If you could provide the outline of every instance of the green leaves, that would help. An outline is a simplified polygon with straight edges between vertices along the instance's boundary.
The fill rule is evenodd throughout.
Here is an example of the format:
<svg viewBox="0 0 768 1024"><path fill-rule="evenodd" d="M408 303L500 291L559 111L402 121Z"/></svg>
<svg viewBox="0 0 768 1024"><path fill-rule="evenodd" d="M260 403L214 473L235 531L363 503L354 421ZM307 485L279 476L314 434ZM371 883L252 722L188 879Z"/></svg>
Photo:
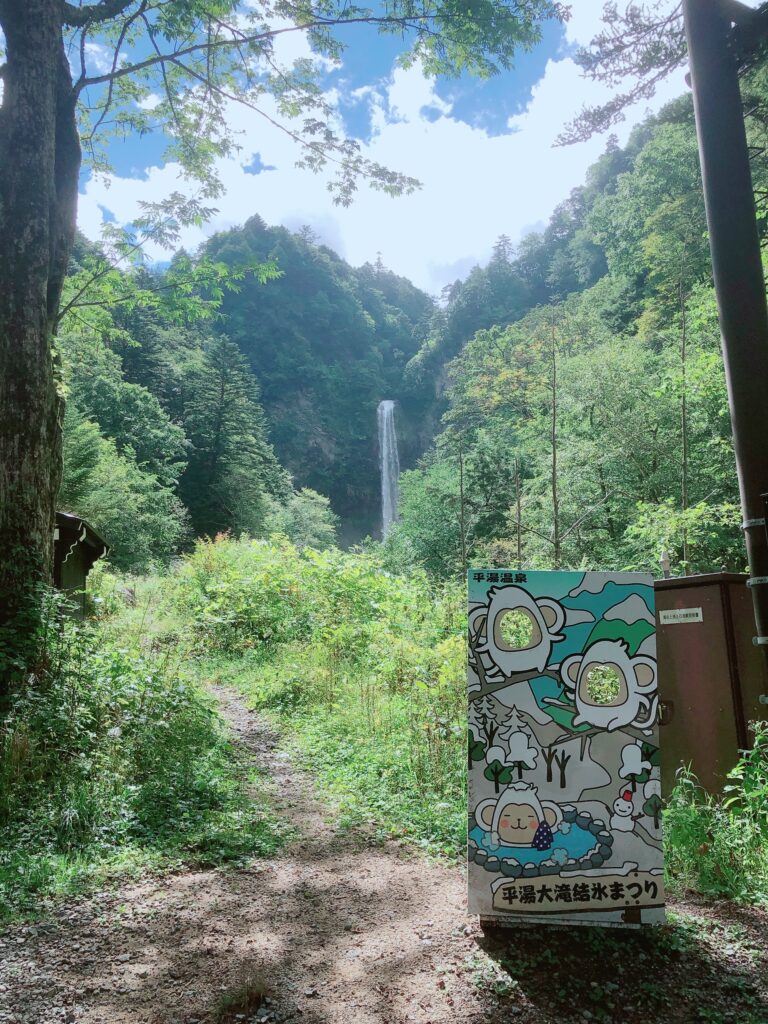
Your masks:
<svg viewBox="0 0 768 1024"><path fill-rule="evenodd" d="M187 375L189 396L182 414L185 430L191 444L188 467L181 482L181 493L191 512L196 536L211 535L228 530L261 533L270 498L285 497L289 489L287 481L277 462L267 436L258 395L258 386L243 357L235 345L225 337L212 337L204 342L202 362Z"/></svg>
<svg viewBox="0 0 768 1024"><path fill-rule="evenodd" d="M226 262L204 255L193 259L182 251L175 255L168 269L161 274L142 267L141 237L121 231L113 233L109 255L81 242L72 275L68 278L58 344L63 367L64 388L72 404L65 423L65 474L61 500L65 507L91 518L112 546L112 559L123 568L145 568L154 561L165 562L187 538L190 517L181 500L191 509L193 528L200 533L260 528L270 502L290 489L268 442L255 379L235 346L224 338L205 338L197 325L216 316L224 297L251 281L258 287L281 276L273 259ZM200 216L199 206L176 197L163 206L170 238L175 237L174 216L184 219ZM143 240L155 237L148 225Z"/></svg>
<svg viewBox="0 0 768 1024"><path fill-rule="evenodd" d="M675 571L743 570L745 553L738 527L738 494L715 300L709 274L709 256L691 99L683 97L635 129L624 150L610 139L607 150L541 233L524 238L514 253L502 235L486 268L477 268L446 292L446 305L433 319L427 340L408 366L403 380L417 395L429 380L439 381L448 404L434 446L402 480L400 523L386 544L399 565L408 558L441 577L462 571L462 562L537 567L630 568L657 571L662 549L669 552ZM758 203L764 196L763 70L753 72L754 110L751 121Z"/></svg>
<svg viewBox="0 0 768 1024"><path fill-rule="evenodd" d="M407 194L419 184L413 178L362 157L358 145L337 130L337 111L326 94L324 62L302 58L289 65L279 63L275 43L285 32L306 34L314 53L338 64L348 45L358 46L357 38L337 29L354 27L361 38L366 26L402 39L401 64L420 64L427 75L457 75L466 71L486 77L511 66L517 49L530 49L540 38L541 22L566 18L566 6L549 0L529 0L524 4L491 0L417 2L393 0L372 8L325 0L315 2L246 4L232 0L200 3L196 0L176 0L159 5L116 5L102 18L85 21L77 14L64 19L73 53L80 54L76 86L80 101L81 132L89 162L100 173L110 172L102 140L110 134L161 132L169 141L165 159L178 162L185 177L199 183L206 198L220 194L217 160L238 148L228 109L239 102L296 142L300 165L314 171L330 170L329 188L340 205L349 205L361 180L391 195Z"/></svg>
<svg viewBox="0 0 768 1024"><path fill-rule="evenodd" d="M163 483L152 471L139 467L134 449L127 445L121 454L114 439L105 437L95 422L84 417L72 403L67 403L64 429L64 472L58 507L85 516L105 537L111 547L111 562L123 568L145 570L157 563L167 563L187 534L186 512L169 482Z"/></svg>

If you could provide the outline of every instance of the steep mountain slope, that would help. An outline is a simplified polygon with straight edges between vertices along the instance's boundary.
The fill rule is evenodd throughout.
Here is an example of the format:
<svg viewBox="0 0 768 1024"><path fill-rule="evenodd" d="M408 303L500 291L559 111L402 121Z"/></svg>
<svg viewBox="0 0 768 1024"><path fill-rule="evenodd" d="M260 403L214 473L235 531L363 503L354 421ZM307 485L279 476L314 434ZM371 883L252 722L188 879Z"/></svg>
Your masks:
<svg viewBox="0 0 768 1024"><path fill-rule="evenodd" d="M215 236L205 248L209 256L232 266L256 259L275 259L283 276L265 286L247 280L239 291L225 296L222 308L222 328L246 356L260 384L263 405L270 424L272 441L278 457L300 484L326 493L343 519L347 538L360 537L376 528L380 510L375 409L382 398L399 396L404 368L421 346L434 306L430 298L407 281L387 271L381 264L354 269L329 249L315 244L308 233L293 234L281 227L267 227L260 217L251 217L243 227Z"/></svg>

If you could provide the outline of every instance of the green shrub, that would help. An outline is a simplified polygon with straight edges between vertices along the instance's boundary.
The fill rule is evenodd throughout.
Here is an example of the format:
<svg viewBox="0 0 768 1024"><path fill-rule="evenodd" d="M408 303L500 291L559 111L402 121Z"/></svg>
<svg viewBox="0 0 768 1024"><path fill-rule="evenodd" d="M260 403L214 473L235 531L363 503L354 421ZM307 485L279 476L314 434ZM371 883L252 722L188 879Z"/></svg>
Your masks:
<svg viewBox="0 0 768 1024"><path fill-rule="evenodd" d="M157 866L169 860L215 863L273 849L278 841L273 822L253 808L245 787L245 769L223 733L209 697L173 665L167 652L132 642L116 628L54 617L42 641L38 668L14 694L10 707L0 723L0 914L32 906L42 894L76 889L85 879L118 866Z"/></svg>
<svg viewBox="0 0 768 1024"><path fill-rule="evenodd" d="M681 771L664 813L664 831L667 870L672 886L689 887L706 894L759 903L768 903L768 723L754 723L754 747L743 753L739 763L729 774L723 797L719 798L705 792L690 771Z"/></svg>
<svg viewBox="0 0 768 1024"><path fill-rule="evenodd" d="M255 705L290 727L309 766L316 772L325 791L337 801L347 822L365 822L379 835L406 835L434 850L454 853L463 845L466 826L464 736L466 711L465 682L464 600L462 588L434 586L420 571L403 578L386 572L377 553L298 550L284 540L252 541L221 537L200 543L171 583L178 607L191 617L190 629L199 648L207 652L206 674L236 683Z"/></svg>
<svg viewBox="0 0 768 1024"><path fill-rule="evenodd" d="M198 540L193 556L185 561L175 580L173 589L176 605L186 619L191 619L195 627L194 632L199 648L204 650L237 653L258 647L272 647L309 634L309 611L304 603L300 576L296 573L295 550L288 542L277 538L273 541L244 540L237 543L224 535L213 539Z"/></svg>

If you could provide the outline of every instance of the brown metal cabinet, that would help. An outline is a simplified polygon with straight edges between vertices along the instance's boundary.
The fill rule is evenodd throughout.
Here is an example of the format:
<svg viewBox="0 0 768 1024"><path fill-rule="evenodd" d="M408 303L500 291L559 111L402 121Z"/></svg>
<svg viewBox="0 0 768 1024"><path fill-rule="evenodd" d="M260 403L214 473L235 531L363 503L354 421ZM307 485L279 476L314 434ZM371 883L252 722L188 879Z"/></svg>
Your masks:
<svg viewBox="0 0 768 1024"><path fill-rule="evenodd" d="M760 697L768 692L768 677L764 656L751 642L756 630L746 575L719 573L656 581L659 690L662 707L661 754L664 793L670 793L678 767L689 764L703 786L713 793L721 790L727 774L749 742L748 722L768 716L768 709L760 703Z"/></svg>

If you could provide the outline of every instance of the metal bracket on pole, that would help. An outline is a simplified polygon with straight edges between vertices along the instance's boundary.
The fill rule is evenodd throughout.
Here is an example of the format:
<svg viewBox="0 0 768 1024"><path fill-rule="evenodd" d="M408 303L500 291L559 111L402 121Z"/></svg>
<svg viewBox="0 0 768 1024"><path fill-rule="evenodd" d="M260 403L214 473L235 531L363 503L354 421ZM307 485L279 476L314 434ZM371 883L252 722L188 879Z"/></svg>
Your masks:
<svg viewBox="0 0 768 1024"><path fill-rule="evenodd" d="M750 587L768 585L768 577L753 577L747 581L747 586Z"/></svg>
<svg viewBox="0 0 768 1024"><path fill-rule="evenodd" d="M747 24L754 21L758 15L758 11L737 0L720 0L720 7L724 16L728 18L730 22L738 25Z"/></svg>
<svg viewBox="0 0 768 1024"><path fill-rule="evenodd" d="M762 705L768 705L768 695L760 695L759 699L759 703Z"/></svg>
<svg viewBox="0 0 768 1024"><path fill-rule="evenodd" d="M741 524L741 528L744 532L749 529L760 527L764 527L766 524L766 518L759 518L757 519L751 519L747 520Z"/></svg>
<svg viewBox="0 0 768 1024"><path fill-rule="evenodd" d="M759 647L764 646L768 646L768 637L753 637L753 644Z"/></svg>
<svg viewBox="0 0 768 1024"><path fill-rule="evenodd" d="M724 15L732 22L738 24L746 21L753 20L757 13L755 9L750 7L738 0L719 0L719 5Z"/></svg>

